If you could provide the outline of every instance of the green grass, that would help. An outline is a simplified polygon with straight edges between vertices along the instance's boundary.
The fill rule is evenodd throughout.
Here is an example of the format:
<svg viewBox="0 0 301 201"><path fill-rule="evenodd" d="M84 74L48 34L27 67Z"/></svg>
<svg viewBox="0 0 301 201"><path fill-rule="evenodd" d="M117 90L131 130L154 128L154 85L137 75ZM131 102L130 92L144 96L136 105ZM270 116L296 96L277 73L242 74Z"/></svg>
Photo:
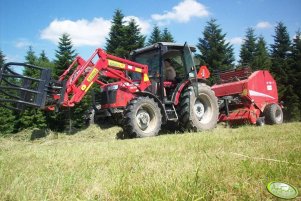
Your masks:
<svg viewBox="0 0 301 201"><path fill-rule="evenodd" d="M116 140L115 135L121 129L117 127L102 129L96 126L92 126L85 130L72 135L57 134L53 133L45 137L34 141L30 140L31 131L25 131L11 137L0 137L0 200L129 200L257 200L274 200L275 198L266 191L266 184L271 181L281 181L289 183L301 190L301 123L290 123L281 125L260 127L250 126L245 126L234 129L219 127L210 132L164 135L152 138L125 140Z"/></svg>

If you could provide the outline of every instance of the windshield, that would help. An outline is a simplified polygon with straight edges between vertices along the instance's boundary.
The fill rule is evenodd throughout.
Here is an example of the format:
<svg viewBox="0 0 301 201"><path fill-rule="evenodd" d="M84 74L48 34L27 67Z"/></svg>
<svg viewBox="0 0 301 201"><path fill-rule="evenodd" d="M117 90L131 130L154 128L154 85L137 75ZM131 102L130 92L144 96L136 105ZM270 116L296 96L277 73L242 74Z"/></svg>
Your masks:
<svg viewBox="0 0 301 201"><path fill-rule="evenodd" d="M135 55L134 60L135 62L143 64L148 65L149 76L154 76L159 73L160 59L159 51L158 50L155 50L141 54ZM131 75L132 79L140 79L141 74L139 73L134 73Z"/></svg>

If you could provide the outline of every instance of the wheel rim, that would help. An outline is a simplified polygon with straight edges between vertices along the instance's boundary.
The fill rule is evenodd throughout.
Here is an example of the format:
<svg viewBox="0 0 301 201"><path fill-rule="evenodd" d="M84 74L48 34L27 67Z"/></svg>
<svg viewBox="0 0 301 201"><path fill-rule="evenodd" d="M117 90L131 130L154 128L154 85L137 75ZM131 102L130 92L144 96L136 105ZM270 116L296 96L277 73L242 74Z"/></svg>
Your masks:
<svg viewBox="0 0 301 201"><path fill-rule="evenodd" d="M282 120L282 113L280 109L276 109L275 114L275 119L277 122L281 122Z"/></svg>
<svg viewBox="0 0 301 201"><path fill-rule="evenodd" d="M201 119L203 117L205 110L203 103L198 99L195 101L194 107L194 111L198 119Z"/></svg>
<svg viewBox="0 0 301 201"><path fill-rule="evenodd" d="M211 100L209 96L205 94L199 94L199 95L194 104L194 113L199 121L203 124L206 124L212 120L213 112L213 108Z"/></svg>
<svg viewBox="0 0 301 201"><path fill-rule="evenodd" d="M140 129L144 132L148 132L154 129L156 122L155 124L157 118L155 114L154 110L151 106L147 105L143 105L137 110L136 117L136 121L139 128Z"/></svg>

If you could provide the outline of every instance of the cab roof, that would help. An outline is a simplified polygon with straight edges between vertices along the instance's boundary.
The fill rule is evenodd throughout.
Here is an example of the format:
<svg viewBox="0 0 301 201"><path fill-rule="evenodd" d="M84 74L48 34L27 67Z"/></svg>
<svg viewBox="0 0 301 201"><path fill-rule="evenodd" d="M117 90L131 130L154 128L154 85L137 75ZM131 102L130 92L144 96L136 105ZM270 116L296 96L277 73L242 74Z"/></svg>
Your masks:
<svg viewBox="0 0 301 201"><path fill-rule="evenodd" d="M131 52L131 55L136 54L137 54L148 51L155 49L156 49L160 46L165 46L177 49L177 48L181 48L185 45L184 44L180 44L168 42L159 42L142 48L140 48ZM196 51L196 47L194 46L189 46L191 51L194 52Z"/></svg>

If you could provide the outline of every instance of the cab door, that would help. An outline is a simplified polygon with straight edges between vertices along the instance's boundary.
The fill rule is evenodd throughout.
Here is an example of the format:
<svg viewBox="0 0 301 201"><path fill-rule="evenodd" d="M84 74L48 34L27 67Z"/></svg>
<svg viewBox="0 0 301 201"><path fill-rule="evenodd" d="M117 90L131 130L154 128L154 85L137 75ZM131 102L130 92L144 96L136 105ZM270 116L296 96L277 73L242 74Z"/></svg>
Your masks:
<svg viewBox="0 0 301 201"><path fill-rule="evenodd" d="M191 51L187 43L188 42L185 42L183 50L183 57L184 65L186 73L186 79L189 79L191 82L194 89L196 96L198 93L198 88L197 75L195 67L195 65Z"/></svg>

